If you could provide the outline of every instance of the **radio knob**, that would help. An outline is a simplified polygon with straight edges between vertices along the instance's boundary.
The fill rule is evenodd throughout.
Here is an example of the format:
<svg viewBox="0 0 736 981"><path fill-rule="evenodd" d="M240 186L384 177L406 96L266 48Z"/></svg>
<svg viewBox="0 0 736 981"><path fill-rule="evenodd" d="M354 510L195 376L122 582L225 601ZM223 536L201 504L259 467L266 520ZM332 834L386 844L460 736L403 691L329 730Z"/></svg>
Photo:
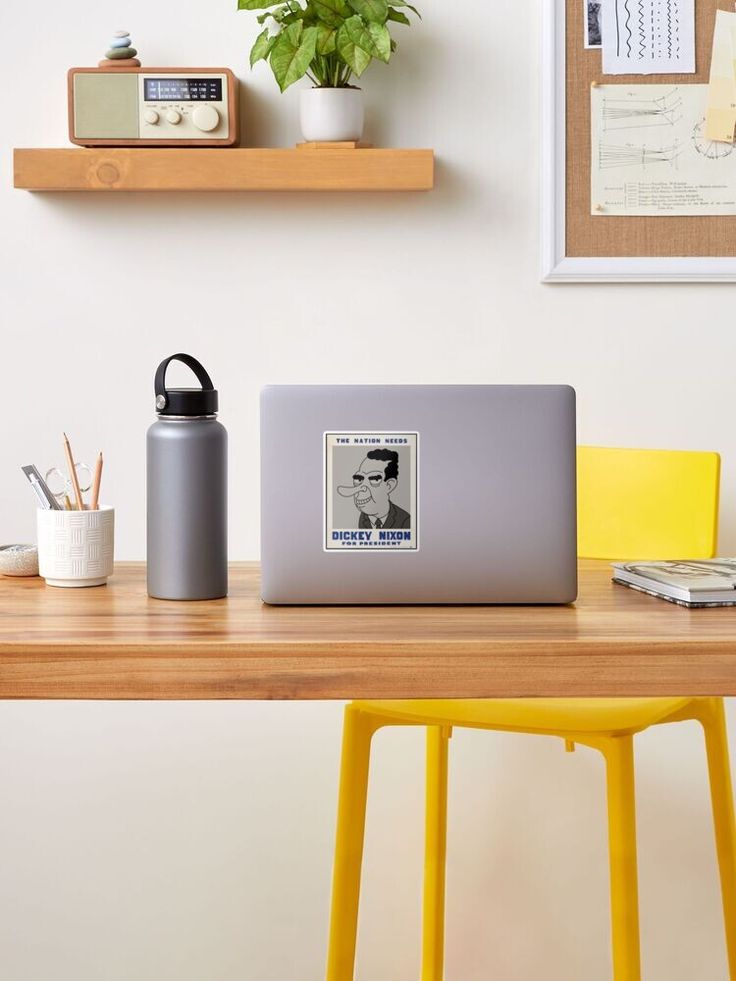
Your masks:
<svg viewBox="0 0 736 981"><path fill-rule="evenodd" d="M195 127L200 130L205 132L209 132L216 129L219 124L220 118L218 111L214 107L202 105L194 109L192 119Z"/></svg>
<svg viewBox="0 0 736 981"><path fill-rule="evenodd" d="M177 125L181 120L181 115L178 111L174 109L169 109L166 114L166 118L167 122L173 125Z"/></svg>
<svg viewBox="0 0 736 981"><path fill-rule="evenodd" d="M147 109L144 113L144 118L145 122L151 125L156 125L159 121L159 114L156 110L152 109Z"/></svg>

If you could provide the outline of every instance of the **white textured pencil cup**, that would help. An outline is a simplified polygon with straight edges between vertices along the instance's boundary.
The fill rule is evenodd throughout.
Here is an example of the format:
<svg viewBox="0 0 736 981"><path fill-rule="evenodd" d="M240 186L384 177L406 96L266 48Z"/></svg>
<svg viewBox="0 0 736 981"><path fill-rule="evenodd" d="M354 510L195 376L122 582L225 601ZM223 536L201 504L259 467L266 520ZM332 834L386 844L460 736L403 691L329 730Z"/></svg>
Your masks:
<svg viewBox="0 0 736 981"><path fill-rule="evenodd" d="M63 587L82 587L103 585L113 571L114 535L114 508L102 506L97 510L79 511L37 510L37 519L39 573L49 585Z"/></svg>

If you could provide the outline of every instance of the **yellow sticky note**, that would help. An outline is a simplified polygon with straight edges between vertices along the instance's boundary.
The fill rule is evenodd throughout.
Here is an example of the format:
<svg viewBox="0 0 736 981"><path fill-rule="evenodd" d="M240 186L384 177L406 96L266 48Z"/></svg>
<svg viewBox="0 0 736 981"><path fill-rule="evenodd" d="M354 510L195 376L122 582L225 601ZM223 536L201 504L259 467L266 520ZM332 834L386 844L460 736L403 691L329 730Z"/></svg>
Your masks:
<svg viewBox="0 0 736 981"><path fill-rule="evenodd" d="M736 125L736 14L718 9L716 14L705 125L705 134L708 139L719 142L733 143Z"/></svg>

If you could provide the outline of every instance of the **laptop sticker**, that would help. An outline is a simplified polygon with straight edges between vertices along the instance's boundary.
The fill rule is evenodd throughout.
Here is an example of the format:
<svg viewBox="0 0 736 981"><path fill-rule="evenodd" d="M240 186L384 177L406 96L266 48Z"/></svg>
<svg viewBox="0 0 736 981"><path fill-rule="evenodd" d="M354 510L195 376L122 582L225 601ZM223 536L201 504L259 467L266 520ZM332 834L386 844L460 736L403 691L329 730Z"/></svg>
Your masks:
<svg viewBox="0 0 736 981"><path fill-rule="evenodd" d="M418 524L418 433L373 432L331 433L324 434L324 550L329 552L416 551L419 547Z"/></svg>

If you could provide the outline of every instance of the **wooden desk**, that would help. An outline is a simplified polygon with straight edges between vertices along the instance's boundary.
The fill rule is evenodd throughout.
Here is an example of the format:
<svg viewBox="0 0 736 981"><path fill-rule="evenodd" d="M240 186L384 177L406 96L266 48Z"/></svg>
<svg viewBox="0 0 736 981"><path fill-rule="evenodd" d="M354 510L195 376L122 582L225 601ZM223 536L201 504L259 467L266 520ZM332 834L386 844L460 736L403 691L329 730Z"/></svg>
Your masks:
<svg viewBox="0 0 736 981"><path fill-rule="evenodd" d="M611 584L608 563L582 561L579 602L570 607L266 607L260 602L257 564L233 565L230 596L226 600L176 604L147 598L143 564L120 564L107 587L80 589L47 588L41 579L0 579L0 698L147 699L273 699L714 694L736 695L736 609L686 610Z"/></svg>

